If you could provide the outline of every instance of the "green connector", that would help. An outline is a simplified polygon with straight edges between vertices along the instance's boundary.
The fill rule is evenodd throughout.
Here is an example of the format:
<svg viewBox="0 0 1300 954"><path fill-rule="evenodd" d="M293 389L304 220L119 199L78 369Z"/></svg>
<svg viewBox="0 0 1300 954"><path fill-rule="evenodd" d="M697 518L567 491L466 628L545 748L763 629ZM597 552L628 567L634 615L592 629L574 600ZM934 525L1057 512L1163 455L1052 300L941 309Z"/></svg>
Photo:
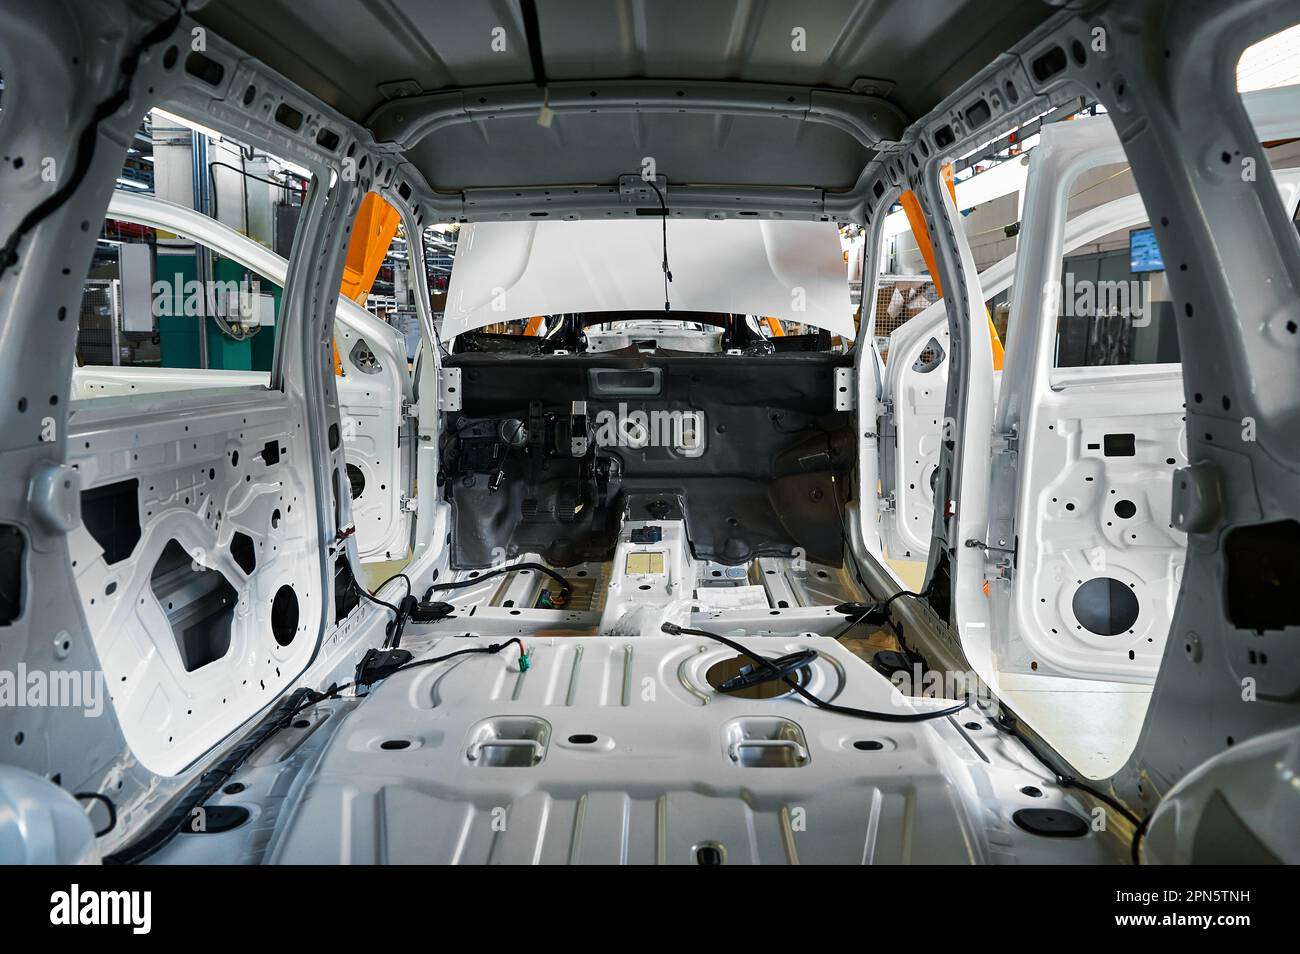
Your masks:
<svg viewBox="0 0 1300 954"><path fill-rule="evenodd" d="M527 672L531 667L531 659L529 653L525 652L522 652L519 658L519 668L520 672Z"/></svg>

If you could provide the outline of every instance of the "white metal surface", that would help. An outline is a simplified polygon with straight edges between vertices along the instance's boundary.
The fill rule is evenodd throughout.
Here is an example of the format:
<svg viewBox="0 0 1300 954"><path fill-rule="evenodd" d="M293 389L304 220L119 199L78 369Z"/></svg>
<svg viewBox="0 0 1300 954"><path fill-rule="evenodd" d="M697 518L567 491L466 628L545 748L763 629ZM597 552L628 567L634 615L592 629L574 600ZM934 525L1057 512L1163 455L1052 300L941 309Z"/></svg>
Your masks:
<svg viewBox="0 0 1300 954"><path fill-rule="evenodd" d="M335 312L335 333L343 375L337 378L343 443L348 465L359 472L363 491L351 501L359 557L364 561L384 561L405 553L410 541L410 517L400 505L406 490L398 435L403 423L401 406L413 397L404 339L397 330L341 295ZM259 243L200 212L153 196L117 191L112 196L107 214L115 219L163 229L213 249L283 288L288 262ZM264 386L270 382L266 372L195 369L78 367L73 370L72 397L78 399L235 387ZM357 354L370 354L374 361L357 361Z"/></svg>
<svg viewBox="0 0 1300 954"><path fill-rule="evenodd" d="M882 397L890 406L893 448L881 448L882 497L889 503L881 509L880 530L891 557L924 560L928 552L933 512L931 478L938 463L947 386L947 358L922 370L913 366L934 340L945 353L950 349L945 304L940 300L900 327L890 337L889 360L886 365ZM1140 195L1133 194L1085 211L1066 222L1062 247L1064 255L1114 231L1136 226L1148 219ZM1011 286L1017 257L1013 253L980 273L981 288L986 301ZM1293 214L1300 194L1300 169L1282 169L1273 173L1286 209ZM994 372L994 395L1000 390L1002 372Z"/></svg>
<svg viewBox="0 0 1300 954"><path fill-rule="evenodd" d="M67 541L80 603L126 745L113 772L123 772L136 761L160 776L176 775L288 688L310 660L324 609L314 582L320 545L309 517L312 511L311 470L304 448L302 414L281 392L249 390L213 394L151 395L83 402L71 417L69 463L77 468L84 488L124 484L130 505L138 508L140 535L128 554L111 562L84 522L68 532ZM155 587L154 575L173 541L184 550L194 575L220 574L235 595L226 606L229 644L220 657L197 667L187 666L183 645L187 623L169 621L171 599ZM271 613L274 598L283 585L296 591L297 623L283 643L272 636ZM235 561L233 544L236 532L248 538L256 563L251 574ZM278 463L268 463L265 446L279 446Z"/></svg>
<svg viewBox="0 0 1300 954"><path fill-rule="evenodd" d="M1300 864L1300 758L1300 727L1291 727L1243 741L1191 770L1163 799L1153 815L1144 843L1144 860L1148 863L1184 865L1193 864Z"/></svg>
<svg viewBox="0 0 1300 954"><path fill-rule="evenodd" d="M399 674L383 684L338 724L268 849L276 863L701 863L712 848L723 863L1007 863L1045 861L1097 863L1115 860L1116 842L1093 830L1078 838L1041 838L1019 828L1010 818L1020 808L1054 808L1092 817L1024 758L1023 749L976 714L922 724L890 724L829 713L788 698L750 701L717 694L704 678L709 667L735 654L708 639L660 636L626 640L602 638L527 639L533 667L521 674L513 646L494 656L471 656ZM817 648L808 690L837 703L896 712L943 705L935 700L907 701L881 676L832 640L808 637L743 638L745 644L768 655ZM477 644L474 638L447 637L428 648L429 656ZM1020 791L1034 785L1040 798Z"/></svg>
<svg viewBox="0 0 1300 954"><path fill-rule="evenodd" d="M93 827L82 805L56 783L23 769L9 765L0 765L0 864L66 865L99 863L99 856ZM101 818L107 816L100 805Z"/></svg>
<svg viewBox="0 0 1300 954"><path fill-rule="evenodd" d="M1072 249L1147 218L1139 195L1126 196L1065 221L1069 190L1081 170L1123 160L1123 151L1108 119L1100 118L1053 125L1033 154L1020 247L1034 250L1023 264L1012 255L980 276L985 300L1016 280L1005 375L1000 383L990 496L987 502L963 494L962 508L989 506L990 532L972 537L995 549L984 551L990 592L958 590L963 645L985 679L1004 672L1150 684L1158 668L1181 578L1183 535L1169 527L1170 474L1186 458L1181 371L1177 365L1054 369L1056 305L1033 291L1058 278L1061 258ZM939 315L922 314L899 330L887 369L886 391L894 387L900 455L893 472L896 511L881 518L886 539L916 552L929 543L898 518L932 514L931 501L917 498L921 462L936 463L942 408L923 407L914 399L929 383L910 364L928 342L927 330L944 343ZM1126 631L1111 636L1089 632L1075 614L1075 595L1088 580L1110 578L1128 586L1138 598L1139 616ZM1105 456L1103 446L1106 434L1133 434L1141 453L1135 457ZM1275 177L1288 209L1294 211L1300 172L1285 169ZM1018 549L1018 568L1007 574L1008 557L995 548ZM1114 508L1124 500L1134 507L1134 514L1121 518ZM1014 496L1014 520L996 520ZM1003 406L1018 407L1014 431Z"/></svg>
<svg viewBox="0 0 1300 954"><path fill-rule="evenodd" d="M558 221L470 224L461 229L442 328L444 339L495 322L534 315L582 312L663 311L665 298L662 220L648 217L630 221ZM831 222L671 220L667 224L667 250L673 279L666 289L674 313L693 311L766 315L811 324L850 340L854 335L852 312L837 227Z"/></svg>
<svg viewBox="0 0 1300 954"><path fill-rule="evenodd" d="M692 559L683 520L646 522L624 521L611 565L609 584L599 630L601 634L619 636L656 636L664 622L688 624L699 570ZM658 527L662 538L654 543L633 543L633 531L643 531L651 527Z"/></svg>

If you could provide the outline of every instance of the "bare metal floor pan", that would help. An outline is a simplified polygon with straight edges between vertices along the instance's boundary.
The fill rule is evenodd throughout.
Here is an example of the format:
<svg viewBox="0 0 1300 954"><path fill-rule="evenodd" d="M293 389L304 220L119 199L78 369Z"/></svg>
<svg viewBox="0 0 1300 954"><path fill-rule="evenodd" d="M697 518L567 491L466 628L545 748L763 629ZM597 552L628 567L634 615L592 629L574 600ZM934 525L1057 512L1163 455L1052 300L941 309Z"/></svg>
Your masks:
<svg viewBox="0 0 1300 954"><path fill-rule="evenodd" d="M294 784L272 764L249 767L246 791L226 801L259 800L277 789L282 802L261 828L264 849L230 843L235 855L281 863L900 863L1104 862L1114 860L1115 842L1094 830L1076 838L1046 838L1027 833L1011 819L1020 808L1053 809L1091 819L1019 747L973 710L919 725L868 721L819 710L792 698L748 700L718 695L703 675L732 652L706 639L667 637L638 639L568 638L528 642L534 666L521 674L514 648L493 656L471 656L397 675L346 713L318 726L314 755ZM845 705L894 712L942 703L904 700L884 678L829 638L747 638L744 643L774 655L813 645L821 654L807 688ZM444 637L432 655L473 644L467 637ZM201 857L211 861L225 835L207 836ZM169 861L199 851L179 839Z"/></svg>

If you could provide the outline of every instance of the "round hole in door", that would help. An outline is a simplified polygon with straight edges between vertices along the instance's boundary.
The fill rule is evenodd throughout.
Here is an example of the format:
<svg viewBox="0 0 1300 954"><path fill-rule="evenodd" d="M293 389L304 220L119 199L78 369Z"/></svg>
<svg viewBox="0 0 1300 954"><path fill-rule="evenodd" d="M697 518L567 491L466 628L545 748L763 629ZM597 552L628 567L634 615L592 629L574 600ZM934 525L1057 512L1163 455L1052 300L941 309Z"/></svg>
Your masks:
<svg viewBox="0 0 1300 954"><path fill-rule="evenodd" d="M299 619L299 606L296 594L292 587L286 584L278 589L273 599L271 611L271 627L274 638L280 646L288 646L293 640L297 631Z"/></svg>
<svg viewBox="0 0 1300 954"><path fill-rule="evenodd" d="M364 492L366 482L364 474L356 465L349 463L346 466L347 477L349 482L351 497L354 500L358 499Z"/></svg>
<svg viewBox="0 0 1300 954"><path fill-rule="evenodd" d="M1113 578L1107 577L1099 577L1083 582L1076 591L1072 600L1072 608L1078 622L1089 631L1101 636L1112 636L1129 631L1137 619L1139 611L1139 603L1136 595L1130 587Z"/></svg>
<svg viewBox="0 0 1300 954"><path fill-rule="evenodd" d="M1135 505L1131 500L1123 499L1117 502L1114 506L1114 511L1117 516L1123 519L1128 519L1134 516L1138 510Z"/></svg>

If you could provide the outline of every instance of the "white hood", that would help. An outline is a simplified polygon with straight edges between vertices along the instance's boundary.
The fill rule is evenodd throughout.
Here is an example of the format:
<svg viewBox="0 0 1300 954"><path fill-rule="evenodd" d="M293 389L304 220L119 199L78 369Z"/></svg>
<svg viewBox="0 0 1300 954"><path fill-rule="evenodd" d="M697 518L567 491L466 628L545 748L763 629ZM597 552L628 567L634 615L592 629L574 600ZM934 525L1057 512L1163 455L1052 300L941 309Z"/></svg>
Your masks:
<svg viewBox="0 0 1300 954"><path fill-rule="evenodd" d="M493 323L535 315L583 312L662 311L664 300L662 219L649 217L617 221L551 221L466 224L461 228L441 332L446 338ZM668 220L667 249L673 281L667 288L673 314L692 311L764 315L813 325L849 339L854 336L851 303L837 226L833 223L771 220Z"/></svg>

